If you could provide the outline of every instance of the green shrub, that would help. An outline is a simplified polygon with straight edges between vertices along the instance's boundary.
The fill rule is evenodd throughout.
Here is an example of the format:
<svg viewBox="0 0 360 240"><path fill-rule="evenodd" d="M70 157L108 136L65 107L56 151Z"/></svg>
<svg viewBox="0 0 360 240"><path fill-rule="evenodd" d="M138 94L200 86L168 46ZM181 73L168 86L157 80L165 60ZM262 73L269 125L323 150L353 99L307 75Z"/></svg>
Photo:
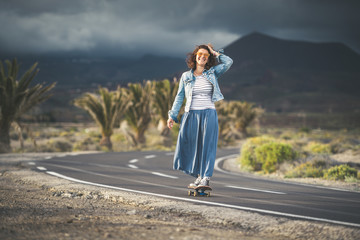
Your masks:
<svg viewBox="0 0 360 240"><path fill-rule="evenodd" d="M73 146L73 151L83 151L90 150L90 145L94 144L93 140L91 139L93 138L88 137L80 141L75 143Z"/></svg>
<svg viewBox="0 0 360 240"><path fill-rule="evenodd" d="M56 140L49 140L46 145L41 145L38 147L38 151L41 152L71 152L73 147L72 144L66 141Z"/></svg>
<svg viewBox="0 0 360 240"><path fill-rule="evenodd" d="M102 136L99 132L95 131L86 131L88 134L88 136L96 139L101 139L102 137Z"/></svg>
<svg viewBox="0 0 360 240"><path fill-rule="evenodd" d="M307 177L314 178L320 178L324 176L325 172L330 168L334 166L335 162L329 155L319 154L315 154L317 155L311 155L301 160L301 162L290 170L286 171L285 176L287 178L303 178Z"/></svg>
<svg viewBox="0 0 360 240"><path fill-rule="evenodd" d="M72 150L72 144L66 141L55 141L54 143L53 141L53 146L55 149L55 151L60 152L71 152Z"/></svg>
<svg viewBox="0 0 360 240"><path fill-rule="evenodd" d="M355 183L359 182L359 174L358 172L358 177L352 177L354 176L349 177L345 177L345 182L351 183Z"/></svg>
<svg viewBox="0 0 360 240"><path fill-rule="evenodd" d="M242 147L241 152L240 160L242 167L253 171L257 171L262 170L267 173L273 172L277 170L280 163L284 162L286 160L292 160L295 158L296 154L291 145L277 141L275 139L267 137L255 137L247 140Z"/></svg>
<svg viewBox="0 0 360 240"><path fill-rule="evenodd" d="M256 137L252 138L249 138L243 145L241 149L240 161L242 168L245 168L250 170L251 171L258 171L262 169L262 165L261 164L256 158L255 153L255 149L263 144L268 143L272 141L274 141L274 139L267 137Z"/></svg>
<svg viewBox="0 0 360 240"><path fill-rule="evenodd" d="M69 131L73 133L76 132L78 132L79 131L77 127L73 126L69 128Z"/></svg>
<svg viewBox="0 0 360 240"><path fill-rule="evenodd" d="M330 154L331 152L331 146L328 144L324 144L311 141L313 142L309 142L305 148L308 151L312 153L319 154Z"/></svg>
<svg viewBox="0 0 360 240"><path fill-rule="evenodd" d="M258 162L262 163L262 170L267 173L275 172L278 168L279 164L287 160L293 160L295 156L295 154L292 148L289 144L277 142L270 142L264 144L260 146L255 149L255 156Z"/></svg>
<svg viewBox="0 0 360 240"><path fill-rule="evenodd" d="M306 133L310 133L311 131L311 129L307 127L301 127L299 130L299 132Z"/></svg>
<svg viewBox="0 0 360 240"><path fill-rule="evenodd" d="M332 153L336 154L337 153L342 153L346 151L350 150L357 151L355 150L359 149L360 145L359 145L357 140L350 138L343 137L339 137L333 140L332 140L330 144Z"/></svg>
<svg viewBox="0 0 360 240"><path fill-rule="evenodd" d="M288 140L292 140L293 138L294 137L290 134L286 132L282 134L278 137L281 139L288 141Z"/></svg>
<svg viewBox="0 0 360 240"><path fill-rule="evenodd" d="M310 162L306 162L299 165L293 169L287 172L285 176L287 178L306 178L304 177L312 178L316 178L323 177L324 173L323 174L324 171L323 167L319 166L318 166L312 162L308 161Z"/></svg>
<svg viewBox="0 0 360 240"><path fill-rule="evenodd" d="M334 180L345 180L345 178L350 177L354 177L356 178L358 173L356 169L351 167L347 165L337 165L339 166L335 166L329 169L325 172L324 177L325 179Z"/></svg>
<svg viewBox="0 0 360 240"><path fill-rule="evenodd" d="M120 133L114 133L111 137L112 141L115 142L126 142L126 136L124 134Z"/></svg>
<svg viewBox="0 0 360 240"><path fill-rule="evenodd" d="M67 137L72 136L72 133L71 132L63 131L59 133L59 137Z"/></svg>

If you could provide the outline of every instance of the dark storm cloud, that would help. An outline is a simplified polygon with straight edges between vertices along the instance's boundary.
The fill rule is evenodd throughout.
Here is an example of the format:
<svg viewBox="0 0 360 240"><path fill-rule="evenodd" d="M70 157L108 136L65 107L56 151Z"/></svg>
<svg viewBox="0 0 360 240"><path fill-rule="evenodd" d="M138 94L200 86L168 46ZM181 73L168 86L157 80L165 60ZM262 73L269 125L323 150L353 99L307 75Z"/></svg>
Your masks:
<svg viewBox="0 0 360 240"><path fill-rule="evenodd" d="M210 14L216 17L211 21L211 25L224 29L230 32L234 32L242 34L254 31L258 31L282 38L315 41L340 41L346 43L352 47L360 51L360 32L358 27L360 20L360 1L346 1L326 0L328 1L284 0L267 1L259 0L253 0L249 1L233 1L229 4L216 6ZM219 19L226 19L223 21L216 21Z"/></svg>
<svg viewBox="0 0 360 240"><path fill-rule="evenodd" d="M315 41L341 41L360 51L360 34L356 25L360 22L358 1L341 1L329 0L325 1L289 0L226 0L222 1L208 0L191 0L179 1L159 0L145 1L128 0L124 1L72 0L55 1L43 0L27 0L0 1L0 22L2 26L2 32L0 36L1 51L16 52L41 52L86 51L102 53L122 54L145 53L179 55L192 49L195 44L211 42L220 47L225 46L243 35L253 31L258 31L282 38Z"/></svg>

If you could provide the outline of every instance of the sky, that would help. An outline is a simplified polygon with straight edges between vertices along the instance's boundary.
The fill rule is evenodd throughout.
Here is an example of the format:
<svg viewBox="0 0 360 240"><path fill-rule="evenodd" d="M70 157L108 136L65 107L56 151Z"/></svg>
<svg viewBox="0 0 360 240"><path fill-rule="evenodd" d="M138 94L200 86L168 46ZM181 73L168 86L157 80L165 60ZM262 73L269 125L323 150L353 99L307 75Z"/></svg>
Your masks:
<svg viewBox="0 0 360 240"><path fill-rule="evenodd" d="M0 52L15 55L21 54L66 53L73 52L120 56L141 56L145 54L163 55L180 57L193 50L196 44L211 43L217 48L222 48L243 36L255 31L283 39L302 40L317 42L343 42L360 54L360 0L234 0L92 0L0 0L0 22L1 26L0 41Z"/></svg>

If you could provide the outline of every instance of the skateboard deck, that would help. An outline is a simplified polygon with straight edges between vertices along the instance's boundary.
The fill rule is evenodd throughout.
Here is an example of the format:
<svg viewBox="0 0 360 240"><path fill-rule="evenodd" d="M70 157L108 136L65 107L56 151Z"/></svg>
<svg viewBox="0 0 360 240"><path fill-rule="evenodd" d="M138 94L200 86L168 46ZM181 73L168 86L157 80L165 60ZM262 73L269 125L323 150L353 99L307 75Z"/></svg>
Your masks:
<svg viewBox="0 0 360 240"><path fill-rule="evenodd" d="M188 196L203 196L210 197L210 192L204 192L207 191L212 191L212 188L208 186L200 186L194 187L188 186L188 189L190 189L188 192Z"/></svg>

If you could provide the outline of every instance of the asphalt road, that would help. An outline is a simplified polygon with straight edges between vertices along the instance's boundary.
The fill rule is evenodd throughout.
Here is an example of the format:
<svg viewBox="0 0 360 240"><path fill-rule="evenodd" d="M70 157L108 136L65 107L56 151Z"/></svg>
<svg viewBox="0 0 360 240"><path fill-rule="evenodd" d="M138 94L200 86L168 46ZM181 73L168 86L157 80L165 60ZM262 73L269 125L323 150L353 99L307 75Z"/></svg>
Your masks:
<svg viewBox="0 0 360 240"><path fill-rule="evenodd" d="M102 153L60 157L56 157L37 162L33 169L39 171L44 171L49 174L78 182L145 194L202 204L220 206L285 217L326 222L356 227L360 227L360 193L346 191L299 184L262 179L237 173L229 173L219 168L215 169L214 174L210 182L212 188L211 197L196 197L187 195L187 185L195 180L182 172L173 170L172 166L173 152L136 152ZM225 150L218 150L217 162L220 167L222 160L228 156L238 153L238 149L229 149Z"/></svg>

